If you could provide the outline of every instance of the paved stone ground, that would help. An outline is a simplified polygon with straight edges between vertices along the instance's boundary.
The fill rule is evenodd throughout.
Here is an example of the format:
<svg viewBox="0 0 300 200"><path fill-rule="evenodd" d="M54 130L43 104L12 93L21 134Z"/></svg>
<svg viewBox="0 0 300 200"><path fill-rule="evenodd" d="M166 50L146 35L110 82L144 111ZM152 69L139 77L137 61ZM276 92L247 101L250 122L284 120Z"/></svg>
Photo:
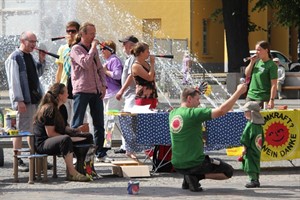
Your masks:
<svg viewBox="0 0 300 200"><path fill-rule="evenodd" d="M131 195L127 194L127 184L130 179L116 176L112 174L110 167L96 167L97 173L101 174L105 178L88 183L70 182L65 180L65 166L62 158L58 158L58 179L51 178L52 170L47 171L49 179L47 183L39 182L35 182L35 184L28 184L28 173L19 173L20 183L13 183L12 158L12 149L4 149L5 157L5 166L0 168L0 199L21 199L25 200L34 199L125 199L133 198L144 199L194 199L198 197L202 197L206 199L280 199L300 199L300 159L293 160L294 168L289 161L262 162L261 187L256 189L246 189L244 186L247 180L247 176L240 169L240 163L236 161L236 157L228 157L224 150L211 152L207 152L213 157L217 157L221 158L232 165L236 170L234 176L230 179L224 181L206 180L201 181L204 192L196 193L181 189L182 176L176 173L157 173L146 178L131 178L140 182L140 191L138 195ZM124 154L115 154L109 151L109 155L116 160L123 160L127 159ZM146 163L151 171L151 164L149 160ZM143 155L139 153L139 157L142 159Z"/></svg>
<svg viewBox="0 0 300 200"><path fill-rule="evenodd" d="M293 160L293 164L297 167L293 167L289 161L261 162L262 170L260 181L262 187L255 189L246 189L244 186L247 180L247 176L240 169L240 163L236 161L236 157L230 157L226 156L225 150L208 152L212 157L218 157L224 160L233 166L236 170L234 176L230 179L224 181L206 180L201 181L204 192L196 193L181 189L182 176L176 173L157 173L147 178L134 178L130 180L138 180L140 183L140 191L138 195L127 195L127 184L130 179L126 178L118 177L112 174L110 167L96 167L97 174L103 175L103 179L87 183L71 182L65 180L65 166L62 158L58 158L58 179L51 178L52 171L48 171L49 181L45 183L41 182L36 182L32 185L27 183L28 179L28 173L19 173L20 183L14 183L13 179L12 160L12 148L4 149L5 159L5 165L0 168L0 199L14 199L18 200L45 199L113 199L177 199L196 199L196 198L233 200L238 199L300 199L300 159ZM274 101L276 105L287 105L291 108L300 108L300 100L296 99L292 100L288 99ZM124 155L116 154L109 150L109 155L116 160L123 160L128 159ZM8 99L3 97L7 95L2 93L2 98L0 101L1 106L5 105L9 105ZM178 105L178 100L171 100L172 105ZM150 171L152 169L150 161L146 161ZM161 109L169 107L166 102ZM241 104L245 100L239 100ZM141 160L144 156L140 154ZM51 163L52 159L47 159Z"/></svg>

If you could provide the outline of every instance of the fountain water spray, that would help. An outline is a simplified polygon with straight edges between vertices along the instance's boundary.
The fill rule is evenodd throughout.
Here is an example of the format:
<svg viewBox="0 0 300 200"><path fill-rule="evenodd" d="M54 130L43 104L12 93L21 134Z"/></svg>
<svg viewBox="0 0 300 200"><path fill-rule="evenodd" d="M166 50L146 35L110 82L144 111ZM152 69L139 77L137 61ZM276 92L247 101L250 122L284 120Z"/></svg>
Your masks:
<svg viewBox="0 0 300 200"><path fill-rule="evenodd" d="M174 58L172 59L156 59L156 66L157 84L158 90L167 103L172 106L170 99L173 98L178 99L181 92L184 87L189 86L194 87L200 83L203 79L196 79L191 76L190 85L182 85L180 78L184 75L181 71L181 64L182 58L186 49L186 43L171 38L160 30L155 24L151 23L146 27L144 21L137 18L126 11L122 10L111 2L102 0L97 1L83 0L70 0L58 1L46 0L42 1L36 0L24 3L27 5L36 8L32 15L37 17L37 22L32 25L24 23L24 27L37 33L38 39L47 46L49 52L57 52L60 45L65 44L64 37L54 37L52 36L63 35L65 31L65 25L68 21L75 20L81 22L90 21L95 23L99 37L117 41L121 38L133 34L142 41L149 43L153 48L153 54L158 58ZM57 67L54 62L54 58L48 57L46 60L46 70L42 79L43 83L46 87L55 82L55 75ZM193 61L206 75L205 81L213 81L223 89L227 96L230 95L221 83L210 73L205 70L198 60ZM212 106L216 106L217 102L223 102L213 89L209 96L204 96ZM161 39L149 37L142 32L143 28L150 30L154 30ZM122 51L122 47L118 42L116 54L124 61L126 56ZM22 31L18 29L23 23L14 25L15 31L10 35L19 35ZM99 8L106 11L104 13L99 13ZM9 18L12 15L8 13L5 17ZM18 37L16 37L15 41L18 41ZM172 41L172 45L167 44ZM80 17L79 21L76 16Z"/></svg>

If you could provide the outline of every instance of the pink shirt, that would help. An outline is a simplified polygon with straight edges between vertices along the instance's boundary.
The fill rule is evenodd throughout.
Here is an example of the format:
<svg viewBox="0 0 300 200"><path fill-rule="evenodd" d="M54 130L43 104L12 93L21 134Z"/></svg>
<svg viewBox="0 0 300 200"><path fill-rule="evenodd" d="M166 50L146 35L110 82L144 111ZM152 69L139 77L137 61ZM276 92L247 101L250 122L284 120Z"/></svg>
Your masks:
<svg viewBox="0 0 300 200"><path fill-rule="evenodd" d="M98 52L95 48L94 50L90 49L88 53L81 45L77 44L72 47L70 55L71 59L71 66L72 68L71 73L71 77L73 89L73 95L80 92L85 93L91 93L95 94L101 92L101 87L106 85L105 73L104 72L103 67L100 61Z"/></svg>

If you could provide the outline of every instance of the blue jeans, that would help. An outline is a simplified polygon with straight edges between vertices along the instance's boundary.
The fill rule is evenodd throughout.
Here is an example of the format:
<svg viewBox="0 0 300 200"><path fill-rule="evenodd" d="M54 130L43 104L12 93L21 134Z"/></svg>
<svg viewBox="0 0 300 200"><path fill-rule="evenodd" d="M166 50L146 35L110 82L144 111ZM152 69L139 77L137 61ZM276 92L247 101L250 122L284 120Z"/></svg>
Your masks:
<svg viewBox="0 0 300 200"><path fill-rule="evenodd" d="M103 102L101 98L100 99L100 94L80 93L78 93L73 96L74 100L73 108L74 112L74 114L72 122L72 128L76 128L83 124L83 122L87 106L88 104L90 107L90 113L92 117L94 129L94 140L96 147L97 145L96 151L96 155L99 159L99 157L103 157L107 155L107 153L106 153L108 149L103 148L104 140L104 123Z"/></svg>

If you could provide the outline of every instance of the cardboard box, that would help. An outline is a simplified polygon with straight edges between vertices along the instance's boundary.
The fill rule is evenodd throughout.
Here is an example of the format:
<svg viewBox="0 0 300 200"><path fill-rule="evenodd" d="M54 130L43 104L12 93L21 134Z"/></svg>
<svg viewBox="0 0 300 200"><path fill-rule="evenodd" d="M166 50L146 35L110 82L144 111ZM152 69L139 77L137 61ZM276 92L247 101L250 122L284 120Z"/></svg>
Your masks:
<svg viewBox="0 0 300 200"><path fill-rule="evenodd" d="M150 177L149 167L146 165L138 165L134 166L121 166L122 172L123 173L123 177Z"/></svg>
<svg viewBox="0 0 300 200"><path fill-rule="evenodd" d="M140 163L139 162L130 160L131 161L113 161L112 164L113 164L112 169L112 173L121 177L150 177L149 167Z"/></svg>

